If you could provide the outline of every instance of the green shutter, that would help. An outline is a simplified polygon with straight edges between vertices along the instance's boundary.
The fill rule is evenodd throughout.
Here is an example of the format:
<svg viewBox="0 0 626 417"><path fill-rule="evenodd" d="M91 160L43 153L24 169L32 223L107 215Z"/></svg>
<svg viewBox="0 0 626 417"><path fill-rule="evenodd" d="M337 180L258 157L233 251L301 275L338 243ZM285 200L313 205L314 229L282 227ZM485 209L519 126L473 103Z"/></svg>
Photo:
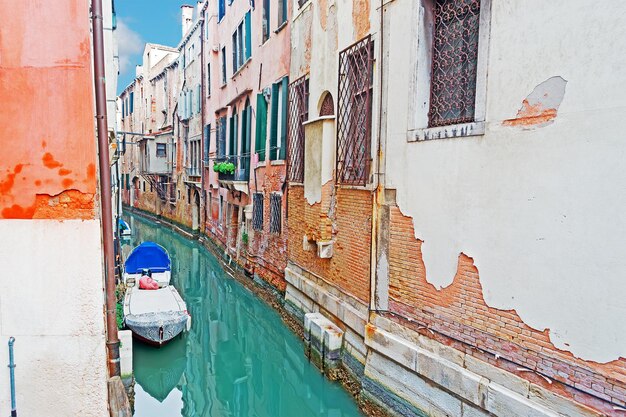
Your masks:
<svg viewBox="0 0 626 417"><path fill-rule="evenodd" d="M264 161L265 159L266 134L267 130L267 105L263 94L257 94L256 122L255 145L255 149L259 156L259 161Z"/></svg>
<svg viewBox="0 0 626 417"><path fill-rule="evenodd" d="M243 155L248 153L247 144L246 145L247 131L246 121L247 119L247 109L245 106L241 113L242 117L241 139L240 151L240 155Z"/></svg>
<svg viewBox="0 0 626 417"><path fill-rule="evenodd" d="M277 159L277 153L278 153L276 149L277 145L277 138L278 116L278 96L279 84L277 83L272 84L271 103L271 109L270 144L270 160L274 160Z"/></svg>
<svg viewBox="0 0 626 417"><path fill-rule="evenodd" d="M233 116L234 120L234 136L233 134L234 142L233 141L234 148L233 146L234 151L231 155L238 155L238 149L237 151L238 145L238 115L236 114Z"/></svg>
<svg viewBox="0 0 626 417"><path fill-rule="evenodd" d="M229 146L228 153L225 155L232 155L236 154L232 151L234 151L234 115L229 118L230 129L229 130Z"/></svg>
<svg viewBox="0 0 626 417"><path fill-rule="evenodd" d="M251 57L251 15L250 11L248 11L245 16L245 58L246 60Z"/></svg>
<svg viewBox="0 0 626 417"><path fill-rule="evenodd" d="M129 174L125 174L126 176L126 190L130 190L130 179Z"/></svg>
<svg viewBox="0 0 626 417"><path fill-rule="evenodd" d="M282 95L281 124L281 143L279 151L279 159L284 161L286 157L287 139L287 118L288 96L288 77L284 77L281 82Z"/></svg>

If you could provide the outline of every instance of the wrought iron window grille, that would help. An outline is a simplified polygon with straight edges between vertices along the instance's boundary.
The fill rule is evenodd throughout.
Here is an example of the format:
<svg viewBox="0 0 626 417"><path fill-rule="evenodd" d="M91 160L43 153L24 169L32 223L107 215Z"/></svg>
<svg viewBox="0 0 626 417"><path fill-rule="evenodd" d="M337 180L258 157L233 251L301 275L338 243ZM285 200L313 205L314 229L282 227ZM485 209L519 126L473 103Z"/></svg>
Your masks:
<svg viewBox="0 0 626 417"><path fill-rule="evenodd" d="M270 196L270 233L281 234L281 217L282 199L282 195L277 193L271 193Z"/></svg>
<svg viewBox="0 0 626 417"><path fill-rule="evenodd" d="M337 181L341 184L365 186L368 182L371 160L372 89L373 76L374 44L370 35L342 51L339 56L339 80L337 126Z"/></svg>
<svg viewBox="0 0 626 417"><path fill-rule="evenodd" d="M253 193L253 217L252 221L254 231L263 231L263 221L264 201L264 197L263 193Z"/></svg>
<svg viewBox="0 0 626 417"><path fill-rule="evenodd" d="M436 0L434 7L434 21L430 104L428 116L428 127L434 127L474 122L475 106L480 14L480 0Z"/></svg>
<svg viewBox="0 0 626 417"><path fill-rule="evenodd" d="M308 120L309 104L309 80L305 76L296 80L289 85L288 116L288 180L291 182L302 183L304 179L304 123Z"/></svg>

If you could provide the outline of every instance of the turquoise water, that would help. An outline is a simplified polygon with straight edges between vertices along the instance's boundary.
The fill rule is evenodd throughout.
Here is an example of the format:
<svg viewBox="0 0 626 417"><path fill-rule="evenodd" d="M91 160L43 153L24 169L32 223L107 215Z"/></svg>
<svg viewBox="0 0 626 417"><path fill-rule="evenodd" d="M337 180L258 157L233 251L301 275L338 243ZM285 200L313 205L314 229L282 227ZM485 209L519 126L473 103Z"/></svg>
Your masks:
<svg viewBox="0 0 626 417"><path fill-rule="evenodd" d="M172 259L172 281L185 300L192 319L191 331L159 349L133 342L133 366L136 380L135 391L135 417L227 417L299 417L318 416L337 417L362 416L351 396L339 384L328 381L304 356L302 342L285 326L277 313L227 274L213 255L201 246L155 224L132 215L126 216L133 231L132 239L123 248L124 253L143 241L150 240L159 243L168 250Z"/></svg>

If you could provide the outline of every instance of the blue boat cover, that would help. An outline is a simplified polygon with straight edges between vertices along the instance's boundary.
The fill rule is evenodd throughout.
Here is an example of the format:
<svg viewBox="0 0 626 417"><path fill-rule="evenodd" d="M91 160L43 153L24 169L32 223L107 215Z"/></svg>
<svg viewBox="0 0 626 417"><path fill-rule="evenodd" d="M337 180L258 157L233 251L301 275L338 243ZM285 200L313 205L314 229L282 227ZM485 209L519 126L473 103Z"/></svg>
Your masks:
<svg viewBox="0 0 626 417"><path fill-rule="evenodd" d="M143 269L149 269L153 272L162 272L171 270L170 258L166 250L161 246L153 242L144 242L133 250L125 262L125 269L126 273L133 274L139 272Z"/></svg>

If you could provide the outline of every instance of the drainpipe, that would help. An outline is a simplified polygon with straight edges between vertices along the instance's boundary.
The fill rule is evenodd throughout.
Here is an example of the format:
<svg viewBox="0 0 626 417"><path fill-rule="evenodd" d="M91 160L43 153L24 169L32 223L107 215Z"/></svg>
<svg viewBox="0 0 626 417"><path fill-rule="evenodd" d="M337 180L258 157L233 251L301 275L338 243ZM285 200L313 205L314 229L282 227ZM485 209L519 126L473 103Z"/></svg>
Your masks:
<svg viewBox="0 0 626 417"><path fill-rule="evenodd" d="M383 165L382 136L383 108L383 83L384 61L384 0L380 0L380 38L379 42L380 46L380 67L378 71L379 75L379 103L378 126L376 161L376 171L374 176L375 186L374 196L372 206L371 246L370 261L370 311L378 311L378 306L377 282L378 250L378 245L380 222L380 208L384 202L384 185L381 180L381 169Z"/></svg>
<svg viewBox="0 0 626 417"><path fill-rule="evenodd" d="M205 58L204 54L205 32L204 28L206 23L204 18L201 17L200 35L201 63L201 98L200 102L201 104L201 122L202 126L201 147L202 157L200 163L201 176L200 199L201 204L199 208L200 210L199 217L202 218L202 224L200 229L204 235L206 233L206 202L204 197L205 193L204 191L205 187L204 181L205 163L204 155L205 143L208 139L205 135L205 100L206 94L205 75ZM206 9L203 7L203 14Z"/></svg>
<svg viewBox="0 0 626 417"><path fill-rule="evenodd" d="M11 417L17 417L16 404L15 376L15 368L16 366L14 360L14 348L15 338L10 336L8 343L9 353L9 364L8 366L10 370L10 388L11 410Z"/></svg>
<svg viewBox="0 0 626 417"><path fill-rule="evenodd" d="M119 342L116 318L116 305L115 288L116 284L112 216L111 175L109 163L109 147L107 131L106 87L104 61L103 23L102 8L102 0L92 0L92 23L94 56L93 60L94 70L94 79L96 106L96 116L100 177L101 219L103 242L105 273L106 315L108 368L110 377L120 376Z"/></svg>

